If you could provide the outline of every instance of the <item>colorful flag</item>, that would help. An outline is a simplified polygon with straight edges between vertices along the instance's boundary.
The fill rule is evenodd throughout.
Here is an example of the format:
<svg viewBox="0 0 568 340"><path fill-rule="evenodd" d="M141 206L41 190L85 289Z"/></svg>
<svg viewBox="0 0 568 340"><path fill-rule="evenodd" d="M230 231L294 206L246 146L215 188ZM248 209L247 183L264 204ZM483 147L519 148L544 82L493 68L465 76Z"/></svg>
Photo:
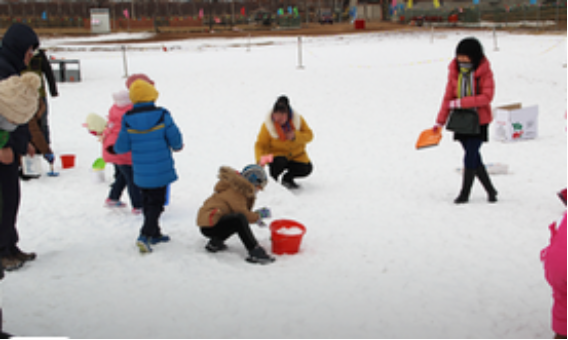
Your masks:
<svg viewBox="0 0 568 340"><path fill-rule="evenodd" d="M245 16L246 14L246 12L245 7L241 7L241 12L240 10L241 14L241 15Z"/></svg>
<svg viewBox="0 0 568 340"><path fill-rule="evenodd" d="M433 0L433 4L435 8L439 8L440 6L439 0ZM473 0L475 1L477 0Z"/></svg>
<svg viewBox="0 0 568 340"><path fill-rule="evenodd" d="M408 0L407 6L410 10L413 6L413 0Z"/></svg>
<svg viewBox="0 0 568 340"><path fill-rule="evenodd" d="M124 9L123 12L124 17L128 19L129 19L129 14L128 9Z"/></svg>
<svg viewBox="0 0 568 340"><path fill-rule="evenodd" d="M277 15L283 15L284 13L283 9L281 8L280 7L277 11Z"/></svg>
<svg viewBox="0 0 568 340"><path fill-rule="evenodd" d="M198 17L200 18L198 19L202 19L204 16L204 12L202 7L199 11Z"/></svg>
<svg viewBox="0 0 568 340"><path fill-rule="evenodd" d="M297 16L295 17L299 16L299 12L297 7L295 5L293 8L294 16Z"/></svg>
<svg viewBox="0 0 568 340"><path fill-rule="evenodd" d="M43 11L42 14L41 18L43 19L41 20L47 20L48 18L47 19L47 15L46 11Z"/></svg>
<svg viewBox="0 0 568 340"><path fill-rule="evenodd" d="M395 9L397 5L397 0L392 0L392 5L393 9Z"/></svg>

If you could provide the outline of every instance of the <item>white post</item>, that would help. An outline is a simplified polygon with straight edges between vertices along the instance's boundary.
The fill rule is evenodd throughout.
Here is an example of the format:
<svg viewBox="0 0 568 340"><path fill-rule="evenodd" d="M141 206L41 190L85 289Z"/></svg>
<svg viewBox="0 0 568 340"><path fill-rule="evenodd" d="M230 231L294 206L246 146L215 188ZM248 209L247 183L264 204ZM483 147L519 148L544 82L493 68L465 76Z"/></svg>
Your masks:
<svg viewBox="0 0 568 340"><path fill-rule="evenodd" d="M431 43L435 42L434 41L434 27L432 24L431 29Z"/></svg>
<svg viewBox="0 0 568 340"><path fill-rule="evenodd" d="M251 40L251 35L250 32L248 36L247 47L247 52L250 52Z"/></svg>
<svg viewBox="0 0 568 340"><path fill-rule="evenodd" d="M493 33L494 47L494 51L498 51L499 50L498 46L497 41L496 29L494 25L493 29Z"/></svg>
<svg viewBox="0 0 568 340"><path fill-rule="evenodd" d="M128 76L127 62L126 53L126 46L124 45L122 45L123 59L123 63L125 75L124 76L126 79Z"/></svg>
<svg viewBox="0 0 568 340"><path fill-rule="evenodd" d="M303 69L304 67L302 64L302 40L301 36L298 36L298 69Z"/></svg>

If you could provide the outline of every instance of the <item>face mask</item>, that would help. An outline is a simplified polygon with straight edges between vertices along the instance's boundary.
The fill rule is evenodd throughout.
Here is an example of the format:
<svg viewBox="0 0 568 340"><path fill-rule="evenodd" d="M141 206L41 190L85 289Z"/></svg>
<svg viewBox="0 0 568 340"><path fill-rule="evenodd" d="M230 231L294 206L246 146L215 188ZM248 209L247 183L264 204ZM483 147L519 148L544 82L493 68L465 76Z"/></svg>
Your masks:
<svg viewBox="0 0 568 340"><path fill-rule="evenodd" d="M471 63L459 63L459 65L460 69L467 70L471 70L473 66L473 64Z"/></svg>

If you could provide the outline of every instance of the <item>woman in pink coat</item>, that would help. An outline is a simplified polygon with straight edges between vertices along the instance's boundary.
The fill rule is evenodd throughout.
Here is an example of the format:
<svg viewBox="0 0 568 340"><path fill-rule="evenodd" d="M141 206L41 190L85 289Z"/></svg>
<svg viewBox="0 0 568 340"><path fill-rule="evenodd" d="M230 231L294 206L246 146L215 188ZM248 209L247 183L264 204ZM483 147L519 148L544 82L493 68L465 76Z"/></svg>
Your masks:
<svg viewBox="0 0 568 340"><path fill-rule="evenodd" d="M122 90L113 94L114 104L109 111L108 123L103 133L103 159L108 163L113 163L115 168L115 179L111 187L108 197L105 201L105 206L110 207L125 207L124 203L120 201L120 197L125 187L127 187L131 202L133 214L141 214L142 204L141 192L134 182L133 177L131 152L120 154L111 154L106 150L111 146L115 144L121 129L122 119L125 113L132 109L132 104L129 97L129 92L126 90Z"/></svg>
<svg viewBox="0 0 568 340"><path fill-rule="evenodd" d="M541 252L541 259L544 264L545 276L553 291L552 329L556 334L555 338L560 339L566 339L567 333L567 230L567 216L565 211L563 217L559 224L555 223L550 225L551 236L550 245Z"/></svg>
<svg viewBox="0 0 568 340"><path fill-rule="evenodd" d="M480 134L474 135L454 134L454 139L460 142L465 152L462 187L458 197L453 201L457 204L468 202L473 181L476 175L488 193L488 201L492 203L497 201L497 192L493 186L482 160L480 150L482 143L488 141L488 126L492 120L491 105L494 95L495 85L489 61L484 55L482 46L476 38L471 37L461 40L456 49L456 57L450 62L448 79L441 107L436 120L435 131L446 124L451 110L457 108L474 108L478 112L480 127Z"/></svg>

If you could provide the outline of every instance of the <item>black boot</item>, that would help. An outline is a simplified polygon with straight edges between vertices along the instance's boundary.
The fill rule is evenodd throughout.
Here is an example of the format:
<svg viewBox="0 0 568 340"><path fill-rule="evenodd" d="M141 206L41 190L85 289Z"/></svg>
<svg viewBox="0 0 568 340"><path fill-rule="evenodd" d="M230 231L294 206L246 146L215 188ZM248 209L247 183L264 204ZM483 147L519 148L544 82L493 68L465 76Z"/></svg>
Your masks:
<svg viewBox="0 0 568 340"><path fill-rule="evenodd" d="M477 172L476 173L477 177L482 184L486 191L488 195L488 201L491 203L497 202L497 192L495 188L493 186L486 169L484 165L481 165L481 166L477 168Z"/></svg>
<svg viewBox="0 0 568 340"><path fill-rule="evenodd" d="M454 203L458 204L467 203L469 199L470 192L477 169L470 169L466 168L463 173L462 186L459 196L454 200Z"/></svg>

